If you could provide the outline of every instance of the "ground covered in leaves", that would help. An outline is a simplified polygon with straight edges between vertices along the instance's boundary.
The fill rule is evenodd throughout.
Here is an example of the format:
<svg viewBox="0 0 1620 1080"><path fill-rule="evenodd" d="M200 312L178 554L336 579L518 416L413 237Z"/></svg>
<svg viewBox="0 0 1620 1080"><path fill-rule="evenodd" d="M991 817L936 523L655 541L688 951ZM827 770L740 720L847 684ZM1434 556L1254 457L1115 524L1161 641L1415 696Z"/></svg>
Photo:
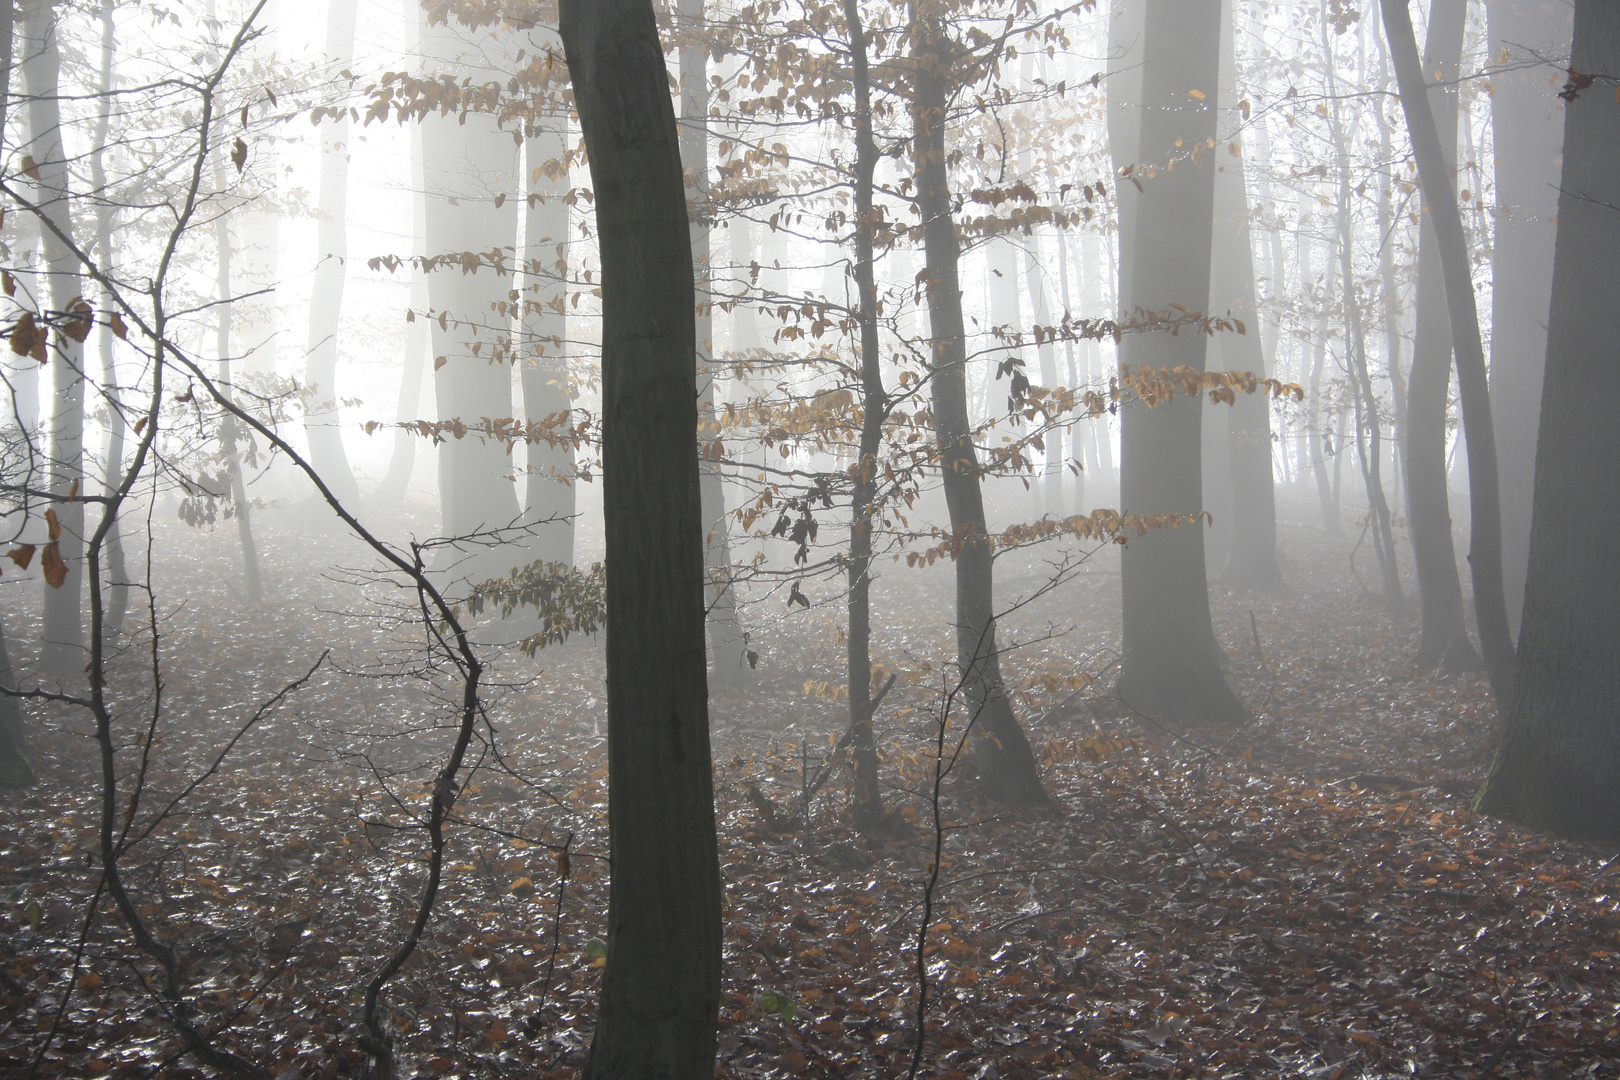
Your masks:
<svg viewBox="0 0 1620 1080"><path fill-rule="evenodd" d="M1190 1076L1614 1076L1620 1069L1620 870L1609 852L1474 816L1467 803L1489 760L1493 726L1482 676L1410 670L1415 626L1359 590L1342 550L1299 525L1286 530L1290 592L1280 597L1214 588L1217 628L1254 719L1240 730L1172 732L1105 699L1117 643L1118 566L1105 554L1003 622L1007 672L1044 763L1050 809L1013 814L979 800L966 762L943 783L944 850L926 933L922 1073L947 1078ZM272 599L250 606L234 594L235 552L225 532L202 538L159 523L157 576L163 713L152 727L151 634L132 634L117 665L121 752L117 827L139 837L122 860L144 919L181 954L185 1021L212 1042L282 1080L358 1074L358 989L404 934L422 885L424 783L447 751L453 686L424 662L407 594L366 573L363 554L339 538L321 539L292 514L261 519ZM799 796L841 728L839 600L825 584L809 612L768 600L750 615L761 664L747 686L714 690L716 774L726 903L726 961L718 1076L900 1076L918 1047L918 939L932 854L931 749L948 670L949 571L909 571L899 564L879 585L876 655L899 679L879 718L895 829L879 841L851 835L841 767L805 809ZM385 996L405 1071L422 1077L575 1076L589 1044L606 903L601 651L579 640L528 658L496 648L488 716L452 828L447 879L424 942ZM182 1043L155 975L98 889L99 769L85 716L56 707L29 712L42 783L0 805L0 1060L8 1076L209 1076ZM260 704L330 649L313 678L246 733L216 771L164 814ZM7 637L27 670L34 591L7 581ZM1045 554L1000 568L1001 597L1036 591L1050 561ZM311 576L312 546L359 569ZM141 755L151 762L132 818L126 816Z"/></svg>

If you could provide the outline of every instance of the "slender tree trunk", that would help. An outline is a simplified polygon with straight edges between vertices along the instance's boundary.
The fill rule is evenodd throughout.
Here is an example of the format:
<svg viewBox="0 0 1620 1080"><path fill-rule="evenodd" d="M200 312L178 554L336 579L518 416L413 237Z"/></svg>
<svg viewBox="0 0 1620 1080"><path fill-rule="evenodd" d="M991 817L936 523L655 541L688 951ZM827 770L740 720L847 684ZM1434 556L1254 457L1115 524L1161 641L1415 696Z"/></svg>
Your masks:
<svg viewBox="0 0 1620 1080"><path fill-rule="evenodd" d="M721 892L714 813L705 670L703 526L696 441L694 275L677 127L651 0L562 0L560 26L590 165L602 267L602 385L604 516L609 574L607 628L610 892L606 959L595 1036L583 1074L586 1080L713 1080L721 969Z"/></svg>
<svg viewBox="0 0 1620 1080"><path fill-rule="evenodd" d="M1276 551L1276 517L1269 394L1239 394L1227 418L1227 455L1230 464L1231 530L1223 580L1230 585L1276 592L1284 588ZM1220 347L1224 367L1267 377L1267 362L1258 312L1246 182L1241 157L1227 153L1216 168L1211 311L1217 313L1229 312L1246 325L1246 333L1222 335ZM1238 96L1231 0L1222 4L1221 53L1221 104L1228 114L1235 109ZM1242 150L1236 137L1227 145Z"/></svg>
<svg viewBox="0 0 1620 1080"><path fill-rule="evenodd" d="M219 433L243 559L245 595L248 602L257 603L263 598L262 580L252 524L252 518L237 448L237 421L228 415L222 419ZM233 393L231 350L233 288L231 269L233 251L229 215L221 214L216 221L216 287L219 302L216 329L216 355L218 378L222 393L229 399ZM221 189L225 181L223 170L215 170Z"/></svg>
<svg viewBox="0 0 1620 1080"><path fill-rule="evenodd" d="M1620 165L1620 114L1612 89L1620 75L1620 7L1605 0L1576 0L1571 70L1598 80L1584 89L1571 85L1567 111L1541 416L1537 450L1529 570L1517 657L1517 675L1496 760L1477 799L1477 809L1571 836L1620 839L1620 583L1611 539L1620 532L1620 430L1612 410L1620 389Z"/></svg>
<svg viewBox="0 0 1620 1080"><path fill-rule="evenodd" d="M358 506L358 487L344 449L342 434L342 414L336 387L340 325L347 259L347 216L348 160L351 153L348 116L345 110L329 123L323 137L318 198L317 259L310 305L305 391L311 395L305 406L305 425L312 464L340 501L350 506ZM349 68L353 58L357 0L329 0L326 57L332 75Z"/></svg>
<svg viewBox="0 0 1620 1080"><path fill-rule="evenodd" d="M1323 413L1321 386L1327 351L1326 346L1327 323L1325 315L1318 320L1309 384L1306 428L1302 438L1305 463L1309 464L1314 479L1325 534L1334 539L1343 539L1340 517L1340 507L1327 465L1327 460L1331 455L1331 433L1322 429L1321 422ZM1324 290L1324 303L1331 290L1331 270Z"/></svg>
<svg viewBox="0 0 1620 1080"><path fill-rule="evenodd" d="M1042 511L1055 519L1065 516L1063 493L1063 477L1066 470L1065 427L1055 422L1043 435ZM1024 275L1030 299L1032 319L1037 326L1052 326L1056 322L1047 304L1039 237L1033 234L1026 239ZM1054 389L1061 385L1062 379L1058 371L1055 345L1051 337L1044 335L1037 347L1041 383L1045 386Z"/></svg>
<svg viewBox="0 0 1620 1080"><path fill-rule="evenodd" d="M1557 207L1557 164L1564 142L1556 83L1549 80L1569 48L1569 5L1552 5L1533 0L1487 0L1489 53L1500 69L1490 74L1496 198L1492 249L1491 396L1495 416L1502 499L1504 594L1510 620L1517 626L1524 597L1530 530L1536 440L1546 343L1545 314L1549 307ZM1550 58L1552 62L1519 67L1528 55ZM1504 50L1509 63L1499 63Z"/></svg>
<svg viewBox="0 0 1620 1080"><path fill-rule="evenodd" d="M705 560L708 579L708 630L712 657L711 678L717 685L740 686L749 683L752 670L746 662L746 638L739 623L719 448L723 446L714 404L717 368L714 364L710 240L713 209L709 202L709 93L703 0L680 0L679 9L684 34L679 51L682 95L681 139L691 217L690 231L698 284L697 338L700 439L704 446L716 449L700 457L703 515L706 532Z"/></svg>
<svg viewBox="0 0 1620 1080"><path fill-rule="evenodd" d="M112 0L103 0L99 12L101 27L98 112L90 159L92 187L98 197L95 205L96 257L102 274L110 274L113 267L114 208L106 192L105 151L110 125L113 96L112 73L115 48L114 6ZM103 319L96 329L102 381L101 393L106 403L106 437L103 483L108 494L121 483L126 432L117 377L115 336L111 326ZM105 537L106 571L109 584L107 609L103 624L108 633L120 634L128 608L127 571L118 520L113 521ZM114 307L110 293L103 291L101 308L106 312ZM11 5L0 0L9 11Z"/></svg>
<svg viewBox="0 0 1620 1080"><path fill-rule="evenodd" d="M1207 304L1213 227L1215 104L1218 71L1220 10L1216 4L1187 5L1166 0L1148 0L1144 20L1142 108L1138 154L1147 170L1140 193L1133 184L1120 185L1120 202L1135 204L1123 310L1162 312L1177 304L1194 311ZM1202 524L1131 536L1122 554L1124 649L1117 693L1132 709L1179 722L1236 723L1248 713L1224 679L1222 653L1212 632ZM1152 409L1134 400L1122 411L1122 513L1143 515L1187 515L1201 511L1201 398L1184 396ZM1122 366L1153 369L1184 366L1203 372L1207 337L1197 332L1126 334L1122 344Z"/></svg>
<svg viewBox="0 0 1620 1080"><path fill-rule="evenodd" d="M1459 669L1477 668L1481 662L1465 629L1464 604L1453 543L1445 455L1452 344L1445 290L1434 233L1431 209L1426 198L1421 220L1417 283L1415 340L1407 407L1406 466L1410 531L1421 599L1422 617L1419 647L1413 663L1425 668L1440 664ZM1430 13L1423 72L1436 74L1436 83L1427 90L1448 169L1456 163L1457 103L1455 80L1459 70L1468 0L1435 0Z"/></svg>
<svg viewBox="0 0 1620 1080"><path fill-rule="evenodd" d="M870 833L882 823L884 815L880 789L871 700L870 599L873 526L878 485L882 425L888 403L881 377L877 289L875 284L873 194L878 151L873 138L870 81L865 33L858 0L844 0L844 22L851 55L851 75L855 89L856 158L853 182L855 206L854 236L863 419L851 493L852 515L848 570L848 629L846 637L846 674L849 690L850 742L855 776L854 817L858 829Z"/></svg>
<svg viewBox="0 0 1620 1080"><path fill-rule="evenodd" d="M1502 570L1501 526L1495 440L1484 357L1467 245L1449 169L1429 103L1406 0L1381 0L1391 55L1442 266L1467 442L1470 486L1471 548L1469 558L1481 652L1500 709L1510 701L1513 675L1513 641L1507 618Z"/></svg>
<svg viewBox="0 0 1620 1080"><path fill-rule="evenodd" d="M1073 493L1067 507L1075 514L1084 514L1086 502L1085 481L1085 467L1087 456L1084 449L1087 421L1070 422L1066 436L1070 457L1073 461ZM1064 230L1058 230L1056 234L1059 274L1060 301L1065 320L1075 313L1071 305L1069 252ZM1069 388L1079 391L1085 379L1077 363L1076 345L1072 338L1066 337L1064 343ZM1060 459L1060 469L1067 471L1070 467L1069 462Z"/></svg>
<svg viewBox="0 0 1620 1080"><path fill-rule="evenodd" d="M61 529L58 545L67 572L60 588L45 587L41 668L59 675L77 674L85 660L81 607L83 581L84 503L66 499L83 482L84 354L83 343L64 333L51 333L52 399L49 491L65 500L53 505ZM60 238L72 236L69 181L59 113L60 77L59 25L54 0L31 0L25 5L22 68L28 92L31 139L28 148L40 171L38 185L50 308L64 314L76 303L83 303L79 263L70 246Z"/></svg>
<svg viewBox="0 0 1620 1080"><path fill-rule="evenodd" d="M566 196L569 186L567 112L561 98L561 87L548 86L543 112L525 138L524 186L530 191L525 203L524 293L521 310L521 384L526 420L551 424L571 417L572 399L569 377L566 315L569 211ZM536 559L572 565L574 560L576 500L574 447L566 441L540 441L527 444L524 518L535 534L530 543ZM560 46L553 25L530 31L535 53ZM553 426L553 435L567 435L566 430Z"/></svg>
<svg viewBox="0 0 1620 1080"><path fill-rule="evenodd" d="M959 247L952 210L945 140L952 43L926 0L915 0L912 6L915 61L913 109L917 204L924 236L932 347L931 395L943 486L951 523L955 573L957 647L962 683L971 713L973 750L986 795L1013 806L1045 803L1046 797L1030 744L1013 711L1000 674L993 600L993 557L986 526L979 464L967 407L965 328L960 300Z"/></svg>
<svg viewBox="0 0 1620 1080"><path fill-rule="evenodd" d="M29 786L37 782L37 775L31 763L19 698L0 692L0 789L11 789ZM17 687L4 636L3 621L0 621L0 688L14 692Z"/></svg>

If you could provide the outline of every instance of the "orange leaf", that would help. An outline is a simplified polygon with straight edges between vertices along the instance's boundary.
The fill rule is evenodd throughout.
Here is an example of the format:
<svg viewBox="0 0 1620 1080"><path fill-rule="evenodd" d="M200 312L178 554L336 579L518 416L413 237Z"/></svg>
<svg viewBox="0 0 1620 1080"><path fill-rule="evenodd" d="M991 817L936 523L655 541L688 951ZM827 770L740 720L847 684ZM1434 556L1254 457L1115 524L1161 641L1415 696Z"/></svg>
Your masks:
<svg viewBox="0 0 1620 1080"><path fill-rule="evenodd" d="M29 566L36 550L34 545L25 544L15 547L8 552L7 556L14 561L19 568L26 570Z"/></svg>
<svg viewBox="0 0 1620 1080"><path fill-rule="evenodd" d="M116 337L122 340L127 340L127 326L124 322L119 313L115 312L109 317L108 325Z"/></svg>
<svg viewBox="0 0 1620 1080"><path fill-rule="evenodd" d="M62 529L57 515L54 509L47 509L44 515L48 524L49 532L49 540L54 542L59 539Z"/></svg>
<svg viewBox="0 0 1620 1080"><path fill-rule="evenodd" d="M58 542L51 542L44 547L41 558L42 572L48 585L53 588L61 588L68 576L68 568L60 555Z"/></svg>
<svg viewBox="0 0 1620 1080"><path fill-rule="evenodd" d="M31 155L25 155L20 162L20 166L23 173L36 181L41 180L41 173L37 163Z"/></svg>

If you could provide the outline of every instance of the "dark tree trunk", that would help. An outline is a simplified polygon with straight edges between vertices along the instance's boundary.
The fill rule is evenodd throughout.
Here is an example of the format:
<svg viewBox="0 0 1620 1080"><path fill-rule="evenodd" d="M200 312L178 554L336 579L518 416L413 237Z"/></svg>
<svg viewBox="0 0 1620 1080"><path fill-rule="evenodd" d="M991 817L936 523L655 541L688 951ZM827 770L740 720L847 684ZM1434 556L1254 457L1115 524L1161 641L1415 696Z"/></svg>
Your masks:
<svg viewBox="0 0 1620 1080"><path fill-rule="evenodd" d="M1495 440L1486 371L1468 251L1451 175L1429 103L1406 0L1382 0L1385 29L1442 268L1467 441L1470 490L1471 546L1469 557L1480 646L1499 709L1510 700L1513 675L1513 642L1506 615L1502 569L1501 526Z"/></svg>
<svg viewBox="0 0 1620 1080"><path fill-rule="evenodd" d="M1280 592L1284 587L1276 550L1276 516L1269 394L1239 394L1227 418L1227 447L1231 494L1231 518L1228 550L1222 580L1229 585ZM1238 157L1230 157L1218 167L1215 189L1211 309L1218 314L1228 311L1246 324L1247 333L1222 335L1220 345L1223 367L1266 377L1266 361L1257 306L1254 265L1244 167ZM1222 105L1233 110L1237 98L1231 0L1223 5L1221 37Z"/></svg>
<svg viewBox="0 0 1620 1080"><path fill-rule="evenodd" d="M883 822L883 812L872 718L870 642L870 600L873 520L878 482L878 455L887 400L881 377L877 290L875 285L872 201L878 152L872 135L871 90L865 35L858 0L844 0L844 20L852 59L851 76L854 84L857 157L853 182L856 214L854 232L863 418L852 492L852 518L848 572L848 626L846 650L851 752L855 772L854 817L858 828L869 833Z"/></svg>
<svg viewBox="0 0 1620 1080"><path fill-rule="evenodd" d="M1145 13L1138 173L1146 172L1141 193L1129 182L1120 186L1121 203L1136 202L1122 308L1126 311L1168 311L1174 304L1196 311L1207 304L1213 220L1216 109L1220 5L1148 0ZM1248 714L1225 680L1209 609L1202 524L1132 535L1122 554L1124 652L1117 692L1132 709L1174 721L1236 723ZM1134 515L1185 515L1201 511L1201 398L1184 396L1152 409L1134 400L1123 410L1121 512ZM1205 369L1206 335L1187 331L1126 334L1122 344L1122 363L1132 367Z"/></svg>
<svg viewBox="0 0 1620 1080"><path fill-rule="evenodd" d="M609 831L612 860L607 951L596 1030L584 1075L589 1080L713 1080L721 970L721 893L713 803L705 657L703 535L696 440L694 278L676 120L650 0L563 0L560 26L591 171L601 256L604 526L606 539Z"/></svg>
<svg viewBox="0 0 1620 1080"><path fill-rule="evenodd" d="M1452 346L1445 290L1430 210L1425 199L1418 256L1415 341L1407 401L1404 463L1407 477L1409 527L1421 599L1421 633L1414 663L1424 667L1477 668L1481 663L1465 628L1464 603L1456 560L1447 486L1446 452L1448 404ZM1467 0L1436 0L1430 12L1422 72L1438 75L1428 94L1447 167L1455 166L1458 112L1455 82L1459 70L1467 8Z"/></svg>
<svg viewBox="0 0 1620 1080"><path fill-rule="evenodd" d="M1563 164L1536 468L1529 569L1517 657L1517 675L1501 744L1477 803L1478 809L1574 837L1620 838L1620 569L1614 557L1613 539L1620 531L1620 424L1615 423L1614 402L1620 394L1620 211L1620 113L1612 89L1620 73L1620 6L1604 0L1576 0L1572 70L1599 79L1567 105Z"/></svg>
<svg viewBox="0 0 1620 1080"><path fill-rule="evenodd" d="M30 760L19 698L0 692L0 788L16 788L28 786L36 782L37 777ZM15 691L17 686L5 642L3 625L0 625L0 689Z"/></svg>
<svg viewBox="0 0 1620 1080"><path fill-rule="evenodd" d="M1491 362L1490 374L1501 484L1505 598L1510 620L1517 625L1524 599L1537 434L1550 297L1557 198L1557 163L1564 140L1556 82L1549 81L1569 49L1569 6L1533 0L1488 0L1489 55L1497 61L1505 49L1510 59L1490 76L1494 91L1491 101L1495 170ZM1528 54L1551 59L1551 63L1520 67Z"/></svg>
<svg viewBox="0 0 1620 1080"><path fill-rule="evenodd" d="M924 237L932 347L931 395L944 492L950 517L956 586L956 628L960 675L970 711L972 746L985 794L1009 805L1043 804L1047 799L1029 741L1012 710L999 669L993 594L993 557L986 526L979 465L967 406L965 334L959 277L959 247L951 203L945 137L952 47L939 20L921 9L926 0L913 6L915 65L913 113L917 201Z"/></svg>

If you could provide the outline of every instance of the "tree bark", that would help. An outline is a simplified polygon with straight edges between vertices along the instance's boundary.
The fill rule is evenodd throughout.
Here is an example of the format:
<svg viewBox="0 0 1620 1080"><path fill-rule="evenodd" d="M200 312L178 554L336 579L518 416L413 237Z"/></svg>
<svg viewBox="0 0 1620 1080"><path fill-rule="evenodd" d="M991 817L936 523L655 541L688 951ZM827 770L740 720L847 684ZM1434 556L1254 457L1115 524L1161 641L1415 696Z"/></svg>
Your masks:
<svg viewBox="0 0 1620 1080"><path fill-rule="evenodd" d="M1612 840L1620 836L1620 573L1613 555L1612 538L1620 532L1620 426L1614 422L1613 404L1620 391L1620 152L1620 111L1612 90L1620 76L1620 7L1604 0L1576 0L1571 70L1598 80L1584 89L1572 85L1567 109L1540 428L1537 450L1529 568L1517 658L1517 676L1494 764L1477 799L1477 809L1568 835Z"/></svg>
<svg viewBox="0 0 1620 1080"><path fill-rule="evenodd" d="M305 405L305 426L312 465L341 502L348 506L358 506L359 489L342 443L342 413L335 384L338 364L338 348L347 259L347 214L348 162L351 150L347 111L341 111L324 132L318 193L317 260L310 303L305 390L311 396ZM357 0L329 0L325 56L332 76L349 68L353 58Z"/></svg>
<svg viewBox="0 0 1620 1080"><path fill-rule="evenodd" d="M67 571L61 587L45 586L41 668L60 675L77 674L84 666L85 656L81 609L83 579L84 503L65 499L83 480L84 377L82 343L61 332L51 332L52 403L49 484L51 493L65 500L52 504L61 527L58 551ZM59 106L61 61L58 38L59 25L54 0L32 0L24 6L22 69L30 100L28 105L31 139L27 148L41 172L37 186L51 309L62 314L82 298L79 262L72 249L60 236L72 237L69 179L62 138Z"/></svg>
<svg viewBox="0 0 1620 1080"><path fill-rule="evenodd" d="M1469 558L1481 651L1499 709L1511 699L1514 648L1506 612L1502 569L1501 526L1495 440L1487 378L1467 245L1451 177L1429 103L1406 0L1381 0L1386 33L1440 258L1463 411L1470 480L1471 545Z"/></svg>
<svg viewBox="0 0 1620 1080"><path fill-rule="evenodd" d="M1141 193L1129 180L1119 186L1121 204L1135 203L1122 306L1124 312L1203 308L1209 298L1215 168L1214 139L1220 20L1219 5L1148 0L1145 12L1138 173L1146 172ZM1236 723L1248 714L1225 680L1209 608L1202 523L1131 536L1122 554L1124 649L1117 694L1133 709L1179 723ZM1121 512L1142 515L1187 515L1201 511L1201 398L1184 396L1152 409L1133 401L1122 410ZM1198 331L1127 333L1122 342L1122 363L1135 368L1187 367L1203 372L1207 337Z"/></svg>
<svg viewBox="0 0 1620 1080"><path fill-rule="evenodd" d="M993 595L993 557L986 525L979 464L966 400L966 338L959 278L959 246L952 209L945 140L952 43L926 0L917 0L912 7L914 60L913 109L916 201L924 237L932 349L930 389L943 486L951 524L956 590L957 651L961 682L970 712L970 738L985 795L1009 805L1044 804L1047 799L1029 741L1015 715L1000 674Z"/></svg>
<svg viewBox="0 0 1620 1080"><path fill-rule="evenodd" d="M1491 385L1501 483L1505 599L1510 620L1518 625L1525 590L1538 424L1547 334L1545 321L1550 301L1557 195L1557 162L1563 147L1562 105L1549 78L1569 49L1569 7L1530 0L1487 0L1489 54L1502 70L1492 72L1491 112L1495 162L1495 197L1492 256ZM1553 62L1521 67L1527 52ZM1505 49L1510 60L1500 62Z"/></svg>
<svg viewBox="0 0 1620 1080"><path fill-rule="evenodd" d="M870 599L873 526L882 425L888 402L881 377L877 287L875 283L873 197L878 152L872 133L871 87L865 33L858 0L843 0L844 20L851 56L851 75L855 91L856 157L853 185L855 207L854 236L863 417L856 462L852 470L851 533L848 568L848 629L846 637L846 675L849 691L850 742L854 773L854 817L857 828L868 833L880 826L884 817L872 720L870 638Z"/></svg>
<svg viewBox="0 0 1620 1080"><path fill-rule="evenodd" d="M721 969L721 893L712 791L704 638L703 528L696 443L694 277L676 120L650 0L562 0L560 26L590 165L601 257L604 526L606 539L609 831L612 860L607 949L596 1031L583 1075L588 1079L713 1080Z"/></svg>
<svg viewBox="0 0 1620 1080"><path fill-rule="evenodd" d="M11 789L29 786L37 781L37 775L30 760L20 700L5 693L0 693L0 789ZM0 688L10 691L18 689L5 641L3 621L0 621Z"/></svg>

